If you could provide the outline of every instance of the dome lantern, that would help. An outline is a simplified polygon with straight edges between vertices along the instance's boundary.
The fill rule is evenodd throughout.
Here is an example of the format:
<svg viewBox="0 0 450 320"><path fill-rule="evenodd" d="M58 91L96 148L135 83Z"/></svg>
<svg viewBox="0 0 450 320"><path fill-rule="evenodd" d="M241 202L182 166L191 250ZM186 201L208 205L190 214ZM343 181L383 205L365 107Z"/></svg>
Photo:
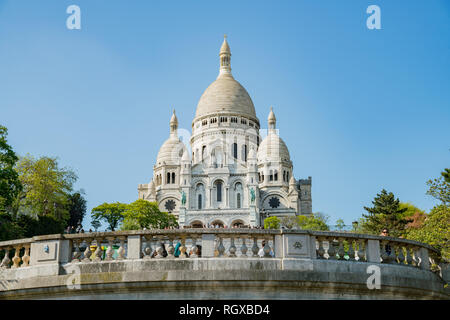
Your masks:
<svg viewBox="0 0 450 320"><path fill-rule="evenodd" d="M227 37L228 36L224 35L224 40L220 50L219 57L220 55L220 71L219 76L223 74L230 74L231 76L231 52L230 48L226 39Z"/></svg>

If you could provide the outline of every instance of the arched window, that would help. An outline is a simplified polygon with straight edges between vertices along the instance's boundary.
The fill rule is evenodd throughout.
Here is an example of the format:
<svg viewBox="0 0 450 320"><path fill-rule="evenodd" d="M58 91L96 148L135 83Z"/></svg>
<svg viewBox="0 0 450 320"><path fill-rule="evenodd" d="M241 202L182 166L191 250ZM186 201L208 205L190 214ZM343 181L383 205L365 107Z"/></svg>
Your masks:
<svg viewBox="0 0 450 320"><path fill-rule="evenodd" d="M168 171L167 176L166 184L169 184L170 182L170 174Z"/></svg>
<svg viewBox="0 0 450 320"><path fill-rule="evenodd" d="M238 147L237 143L233 143L233 148L232 153L233 151L233 156L236 160L238 157Z"/></svg>
<svg viewBox="0 0 450 320"><path fill-rule="evenodd" d="M276 170L274 170L274 181L278 181L278 171Z"/></svg>
<svg viewBox="0 0 450 320"><path fill-rule="evenodd" d="M289 182L289 171L287 171L286 174L286 181Z"/></svg>
<svg viewBox="0 0 450 320"><path fill-rule="evenodd" d="M283 180L285 183L286 179L286 173L283 169Z"/></svg>
<svg viewBox="0 0 450 320"><path fill-rule="evenodd" d="M216 183L217 195L216 200L217 202L221 202L222 200L222 183L223 182L219 181Z"/></svg>
<svg viewBox="0 0 450 320"><path fill-rule="evenodd" d="M268 173L270 173L269 177L269 181L273 181L273 170L269 170L271 171Z"/></svg>
<svg viewBox="0 0 450 320"><path fill-rule="evenodd" d="M198 208L199 210L202 209L202 196L200 193L198 196Z"/></svg>
<svg viewBox="0 0 450 320"><path fill-rule="evenodd" d="M175 172L173 172L172 175L172 182L170 183L174 184L175 182Z"/></svg>
<svg viewBox="0 0 450 320"><path fill-rule="evenodd" d="M237 193L237 208L241 208L241 194L239 193Z"/></svg>

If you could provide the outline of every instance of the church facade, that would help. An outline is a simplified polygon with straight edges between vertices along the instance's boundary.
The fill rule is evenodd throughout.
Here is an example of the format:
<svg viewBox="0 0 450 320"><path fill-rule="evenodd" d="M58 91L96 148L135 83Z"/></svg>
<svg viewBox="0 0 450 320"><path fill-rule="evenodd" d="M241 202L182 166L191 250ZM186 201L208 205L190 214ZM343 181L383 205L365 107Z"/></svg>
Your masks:
<svg viewBox="0 0 450 320"><path fill-rule="evenodd" d="M293 166L287 146L280 137L276 128L276 117L271 107L269 113L267 134L262 140L260 126L252 100L246 90L231 74L231 52L226 36L219 52L220 62L219 76L204 92L198 103L195 116L192 122L192 132L188 146L183 143L178 134L178 121L174 110L170 123L170 135L160 148L153 169L153 176L149 184L139 184L138 189L139 198L157 202L161 211L169 212L177 216L180 227L201 227L207 225L218 225L222 227L245 226L262 226L265 218L271 216L281 217L312 214L311 186L312 178L296 180L293 175Z"/></svg>

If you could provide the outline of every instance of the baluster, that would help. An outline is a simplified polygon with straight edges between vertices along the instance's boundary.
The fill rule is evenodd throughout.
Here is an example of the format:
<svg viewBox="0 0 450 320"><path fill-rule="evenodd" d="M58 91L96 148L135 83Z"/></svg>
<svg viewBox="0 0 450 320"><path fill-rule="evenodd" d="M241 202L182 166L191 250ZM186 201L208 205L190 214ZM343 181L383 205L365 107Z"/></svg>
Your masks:
<svg viewBox="0 0 450 320"><path fill-rule="evenodd" d="M30 249L30 244L25 244L24 246L25 250L24 254L22 258L22 267L26 267L29 266L30 257L29 253Z"/></svg>
<svg viewBox="0 0 450 320"><path fill-rule="evenodd" d="M389 256L389 261L391 264L395 264L397 263L396 246L395 247L394 243L390 243L392 244L391 247L391 254Z"/></svg>
<svg viewBox="0 0 450 320"><path fill-rule="evenodd" d="M217 249L218 253L218 257L222 257L224 255L225 249L224 245L223 244L223 240L222 236L218 235L219 243Z"/></svg>
<svg viewBox="0 0 450 320"><path fill-rule="evenodd" d="M92 254L90 247L90 246L92 239L88 238L86 238L85 242L86 244L86 248L84 252L84 259L81 261L86 263L91 262L91 260L90 258Z"/></svg>
<svg viewBox="0 0 450 320"><path fill-rule="evenodd" d="M6 247L4 248L5 252L5 255L0 265L1 268L10 268L10 263L11 261L9 257L9 253L10 247Z"/></svg>
<svg viewBox="0 0 450 320"><path fill-rule="evenodd" d="M95 262L100 262L102 260L102 256L103 252L101 248L101 238L97 238L96 240L95 238L96 246L96 250L94 252L94 258L92 260Z"/></svg>
<svg viewBox="0 0 450 320"><path fill-rule="evenodd" d="M265 239L265 244L263 250L264 254L264 258L271 258L272 256L270 255L271 249L271 247L269 245L269 239Z"/></svg>
<svg viewBox="0 0 450 320"><path fill-rule="evenodd" d="M198 256L198 249L196 244L196 240L197 240L195 236L191 236L192 241L191 250L192 254L191 252L190 257L195 258L199 257Z"/></svg>
<svg viewBox="0 0 450 320"><path fill-rule="evenodd" d="M345 260L344 255L345 257L344 243L344 239L342 238L338 238L339 246L337 253L339 256L338 260Z"/></svg>
<svg viewBox="0 0 450 320"><path fill-rule="evenodd" d="M173 237L170 236L169 239L169 241L167 249L167 254L168 252L167 258L175 258L174 253L175 249L173 245Z"/></svg>
<svg viewBox="0 0 450 320"><path fill-rule="evenodd" d="M381 246L380 251L381 253L382 263L389 263L389 256L390 258L389 252L388 250L392 251L392 249L388 249L391 247L388 247L388 241L383 241L385 240L381 241L380 242Z"/></svg>
<svg viewBox="0 0 450 320"><path fill-rule="evenodd" d="M349 248L348 253L349 261L355 261L356 253L353 246L357 244L355 243L354 245L354 240L353 239L349 239L351 240L348 240Z"/></svg>
<svg viewBox="0 0 450 320"><path fill-rule="evenodd" d="M236 247L234 241L234 236L231 236L230 239L231 242L229 250L229 255L227 256L232 257L236 257Z"/></svg>
<svg viewBox="0 0 450 320"><path fill-rule="evenodd" d="M329 239L328 242L329 243L328 250L328 254L329 258L327 258L331 260L335 260L337 259L336 255L336 251L334 245L334 238L327 238Z"/></svg>
<svg viewBox="0 0 450 320"><path fill-rule="evenodd" d="M412 246L412 255L413 253L412 260L412 265L415 267L419 267L419 255L418 248L414 246Z"/></svg>
<svg viewBox="0 0 450 320"><path fill-rule="evenodd" d="M72 261L73 263L78 262L80 262L80 258L82 254L79 247L80 247L80 242L82 242L78 239L73 239L72 241L72 245L73 245L75 249L73 254L72 257Z"/></svg>
<svg viewBox="0 0 450 320"><path fill-rule="evenodd" d="M398 247L398 263L401 264L405 264L405 256L403 251L403 247L404 246L400 245Z"/></svg>
<svg viewBox="0 0 450 320"><path fill-rule="evenodd" d="M142 236L142 238L144 241L143 259L150 259L153 251L152 252L151 241L152 236Z"/></svg>
<svg viewBox="0 0 450 320"><path fill-rule="evenodd" d="M257 238L255 237L253 237L253 242L254 240L252 248L253 257L258 257L259 248L257 244Z"/></svg>
<svg viewBox="0 0 450 320"><path fill-rule="evenodd" d="M406 263L410 266L412 266L413 260L412 255L411 257L411 253L412 247L410 246L405 246L406 252Z"/></svg>
<svg viewBox="0 0 450 320"><path fill-rule="evenodd" d="M12 268L18 268L20 265L21 260L20 256L20 252L21 246L17 246L13 249L15 249L15 254L13 258L12 257L13 264Z"/></svg>
<svg viewBox="0 0 450 320"><path fill-rule="evenodd" d="M122 260L126 259L125 254L124 241L125 243L125 237L121 236L123 237L118 237L119 241L120 241L120 245L117 252L118 256L117 255L117 260Z"/></svg>
<svg viewBox="0 0 450 320"><path fill-rule="evenodd" d="M324 254L325 256L325 250L323 246L323 244L324 238L320 237L317 238L317 239L319 246L317 250L317 255L319 259L325 259Z"/></svg>
<svg viewBox="0 0 450 320"><path fill-rule="evenodd" d="M115 259L113 259L114 249L113 251L114 239L116 238L112 237L107 237L108 245L108 249L106 251L106 255L105 260L107 261L111 261Z"/></svg>
<svg viewBox="0 0 450 320"><path fill-rule="evenodd" d="M245 242L246 240L245 236L243 237L242 238L242 245L240 249L241 253L241 257L247 257L247 253L248 249Z"/></svg>
<svg viewBox="0 0 450 320"><path fill-rule="evenodd" d="M366 261L365 241L365 240L359 239L361 240L355 241L355 250L357 245L358 247L358 249L356 253L357 255L359 263L360 262Z"/></svg>
<svg viewBox="0 0 450 320"><path fill-rule="evenodd" d="M184 235L182 235L181 238L181 244L179 248L180 250L180 254L179 258L183 258L181 259L187 258L186 252L187 248L186 249L185 243L186 239Z"/></svg>

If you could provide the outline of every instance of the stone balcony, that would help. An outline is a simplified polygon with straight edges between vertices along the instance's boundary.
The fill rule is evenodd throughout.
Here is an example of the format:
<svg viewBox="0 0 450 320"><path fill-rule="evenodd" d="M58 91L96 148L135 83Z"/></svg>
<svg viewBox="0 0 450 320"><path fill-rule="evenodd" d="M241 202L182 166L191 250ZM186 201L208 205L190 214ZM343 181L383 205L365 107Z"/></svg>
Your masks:
<svg viewBox="0 0 450 320"><path fill-rule="evenodd" d="M450 299L450 294L445 285L448 280L448 266L441 262L439 251L423 243L396 238L347 233L293 230L223 229L183 229L179 230L148 230L38 236L32 238L0 242L0 299ZM179 243L179 250L175 251L175 246Z"/></svg>

